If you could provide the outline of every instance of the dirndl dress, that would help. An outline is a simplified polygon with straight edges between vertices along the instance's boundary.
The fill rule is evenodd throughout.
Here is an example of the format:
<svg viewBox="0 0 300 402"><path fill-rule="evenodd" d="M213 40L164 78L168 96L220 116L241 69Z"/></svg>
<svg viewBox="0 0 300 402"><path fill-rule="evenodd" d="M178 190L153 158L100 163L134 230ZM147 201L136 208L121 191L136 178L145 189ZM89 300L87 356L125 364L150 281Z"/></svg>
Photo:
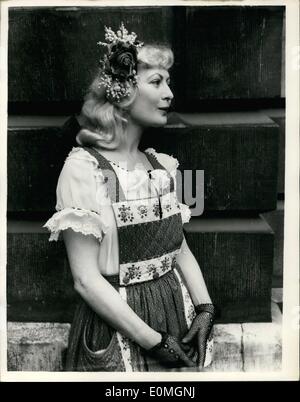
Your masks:
<svg viewBox="0 0 300 402"><path fill-rule="evenodd" d="M144 199L127 199L116 174L110 162L93 148L85 147L84 149L97 160L98 166L106 178L107 189L110 197L117 226L119 246L119 275L105 276L135 313L154 330L166 332L180 339L185 336L196 314L195 309L176 258L180 251L183 239L183 225L179 202L176 195L174 178L153 154L144 152L154 170L148 172L150 181L157 170L163 170L168 180L168 185L160 186L155 197ZM168 369L151 357L138 345L113 328L94 312L91 307L82 299L75 312L69 336L69 345L67 350L65 371L101 371L124 372L155 371L184 371L184 368ZM212 356L212 337L207 341L205 366L210 364ZM197 367L192 369L197 372Z"/></svg>

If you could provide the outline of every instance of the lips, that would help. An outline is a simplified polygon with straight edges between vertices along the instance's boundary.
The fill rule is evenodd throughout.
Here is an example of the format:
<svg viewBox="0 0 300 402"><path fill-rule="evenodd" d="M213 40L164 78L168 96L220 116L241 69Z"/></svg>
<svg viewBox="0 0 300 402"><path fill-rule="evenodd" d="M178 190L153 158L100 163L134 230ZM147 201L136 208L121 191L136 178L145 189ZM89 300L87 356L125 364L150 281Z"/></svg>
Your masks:
<svg viewBox="0 0 300 402"><path fill-rule="evenodd" d="M170 107L159 107L161 108L157 108L160 110L166 112L168 112L169 108Z"/></svg>

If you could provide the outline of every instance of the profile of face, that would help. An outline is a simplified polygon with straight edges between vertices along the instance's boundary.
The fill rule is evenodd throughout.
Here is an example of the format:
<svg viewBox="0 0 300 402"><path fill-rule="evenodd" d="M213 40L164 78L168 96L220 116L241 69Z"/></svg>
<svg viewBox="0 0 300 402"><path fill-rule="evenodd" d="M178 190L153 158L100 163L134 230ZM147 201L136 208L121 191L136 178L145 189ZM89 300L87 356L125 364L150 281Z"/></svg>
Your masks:
<svg viewBox="0 0 300 402"><path fill-rule="evenodd" d="M138 68L137 75L138 73L137 93L135 98L129 109L130 116L133 122L143 127L157 127L165 125L167 122L167 113L173 98L173 94L169 87L170 79L169 73L165 68L153 67L151 68Z"/></svg>

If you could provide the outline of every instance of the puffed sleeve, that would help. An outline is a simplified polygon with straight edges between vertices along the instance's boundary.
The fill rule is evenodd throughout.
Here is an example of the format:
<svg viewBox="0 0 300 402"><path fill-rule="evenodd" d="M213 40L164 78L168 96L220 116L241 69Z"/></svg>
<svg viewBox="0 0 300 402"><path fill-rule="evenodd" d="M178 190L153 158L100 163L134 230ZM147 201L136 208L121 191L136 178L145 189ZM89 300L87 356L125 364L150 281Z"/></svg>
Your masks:
<svg viewBox="0 0 300 402"><path fill-rule="evenodd" d="M105 179L101 171L98 167L97 162L90 154L81 148L73 148L65 162L59 177L56 192L57 201L55 209L57 211L44 225L51 233L49 241L58 240L60 232L66 229L70 228L85 235L94 235L100 242L108 228L102 213L102 207L110 203L107 192L107 188L105 184Z"/></svg>
<svg viewBox="0 0 300 402"><path fill-rule="evenodd" d="M179 166L179 163L177 159L173 155L169 155L165 153L160 153L156 152L156 150L152 148L147 148L146 152L150 153L157 158L158 161L166 168L173 178L174 182L175 189L175 193L177 190L176 186L177 180L177 170ZM179 202L183 224L189 222L191 217L191 211L188 205Z"/></svg>

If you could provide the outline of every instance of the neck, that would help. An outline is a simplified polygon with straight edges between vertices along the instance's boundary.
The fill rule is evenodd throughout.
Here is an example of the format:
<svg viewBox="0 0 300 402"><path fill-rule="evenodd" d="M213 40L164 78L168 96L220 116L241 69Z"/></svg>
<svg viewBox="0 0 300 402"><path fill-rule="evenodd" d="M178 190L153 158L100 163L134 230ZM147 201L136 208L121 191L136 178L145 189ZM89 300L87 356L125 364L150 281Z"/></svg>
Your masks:
<svg viewBox="0 0 300 402"><path fill-rule="evenodd" d="M117 149L119 152L125 154L130 155L134 155L138 153L138 148L141 138L143 132L143 128L135 123L129 118L121 141Z"/></svg>

